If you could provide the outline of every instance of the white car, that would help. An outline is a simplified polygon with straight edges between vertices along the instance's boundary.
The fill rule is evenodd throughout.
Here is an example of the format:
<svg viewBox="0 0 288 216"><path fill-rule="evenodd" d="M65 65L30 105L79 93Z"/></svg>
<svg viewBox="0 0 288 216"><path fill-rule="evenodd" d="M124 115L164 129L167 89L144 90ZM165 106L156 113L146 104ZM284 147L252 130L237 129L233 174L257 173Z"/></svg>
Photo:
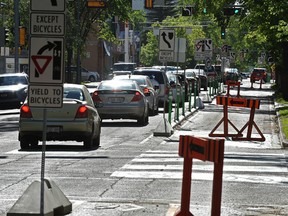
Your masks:
<svg viewBox="0 0 288 216"><path fill-rule="evenodd" d="M101 120L97 110L87 89L84 85L68 84L64 84L63 105L61 108L47 108L47 114L46 127L47 131L46 136L46 141L55 140L66 141L71 140L84 143L84 147L89 148L100 146ZM19 131L18 140L19 138L21 149L26 149L37 146L39 140L43 140L43 108L34 107L30 107L28 103L24 103L20 108Z"/></svg>
<svg viewBox="0 0 288 216"><path fill-rule="evenodd" d="M94 71L90 71L85 68L81 67L80 66L81 74L81 81L88 81L93 82L98 81L100 80L100 76L98 72ZM71 69L71 73L73 81L76 81L77 73L77 67L75 66L71 66L70 69ZM66 68L66 73L68 73L68 68ZM65 75L68 76L68 74Z"/></svg>

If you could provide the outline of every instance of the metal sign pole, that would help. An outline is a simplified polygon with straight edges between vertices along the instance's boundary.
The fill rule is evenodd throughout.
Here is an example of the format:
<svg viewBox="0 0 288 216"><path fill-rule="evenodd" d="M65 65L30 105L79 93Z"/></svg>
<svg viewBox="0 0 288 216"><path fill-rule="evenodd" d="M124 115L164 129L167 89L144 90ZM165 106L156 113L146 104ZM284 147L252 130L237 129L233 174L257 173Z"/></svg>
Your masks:
<svg viewBox="0 0 288 216"><path fill-rule="evenodd" d="M43 126L42 143L42 151L41 168L41 182L40 199L40 214L41 216L44 215L44 185L45 165L45 161L46 143L46 134L47 127L46 129L47 121L47 110L45 107L43 110Z"/></svg>

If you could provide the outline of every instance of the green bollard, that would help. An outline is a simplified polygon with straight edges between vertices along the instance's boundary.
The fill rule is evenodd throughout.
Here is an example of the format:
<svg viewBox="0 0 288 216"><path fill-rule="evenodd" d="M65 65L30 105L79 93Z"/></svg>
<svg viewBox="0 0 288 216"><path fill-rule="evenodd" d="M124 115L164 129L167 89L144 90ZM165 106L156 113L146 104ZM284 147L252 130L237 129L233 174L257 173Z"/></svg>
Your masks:
<svg viewBox="0 0 288 216"><path fill-rule="evenodd" d="M171 125L171 121L172 109L172 91L170 88L169 94L168 98L169 96L169 102L168 117L168 121Z"/></svg>
<svg viewBox="0 0 288 216"><path fill-rule="evenodd" d="M179 121L179 105L180 107L179 98L179 94L180 90L178 86L176 86L176 120Z"/></svg>
<svg viewBox="0 0 288 216"><path fill-rule="evenodd" d="M189 108L188 106L189 112L191 112L191 107L192 93L192 83L189 83L189 106L188 104Z"/></svg>
<svg viewBox="0 0 288 216"><path fill-rule="evenodd" d="M195 82L194 87L194 103L193 107L196 108L196 97L198 93L197 86L198 88L198 84L199 83Z"/></svg>
<svg viewBox="0 0 288 216"><path fill-rule="evenodd" d="M211 86L212 88L211 83L211 77L208 77L209 93L209 94L211 98L212 93Z"/></svg>

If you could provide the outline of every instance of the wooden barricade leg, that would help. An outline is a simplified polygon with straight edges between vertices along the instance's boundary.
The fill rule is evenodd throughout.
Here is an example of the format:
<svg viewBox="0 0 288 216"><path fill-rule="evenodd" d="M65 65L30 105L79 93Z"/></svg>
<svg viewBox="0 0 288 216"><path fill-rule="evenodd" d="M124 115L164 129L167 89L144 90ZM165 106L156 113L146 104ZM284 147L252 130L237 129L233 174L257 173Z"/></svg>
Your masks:
<svg viewBox="0 0 288 216"><path fill-rule="evenodd" d="M190 201L191 189L191 185L192 163L192 159L188 158L189 157L184 157L183 174L182 186L181 201L181 205L180 210L175 213L174 216L193 216L193 215L190 211Z"/></svg>
<svg viewBox="0 0 288 216"><path fill-rule="evenodd" d="M211 140L209 141L214 143L214 149L215 155L217 154L219 155L214 157L218 159L218 162L217 159L214 163L214 169L213 184L212 199L211 212L211 216L220 216L221 214L221 209L222 189L222 183L223 171L224 151L224 140L223 139L219 140Z"/></svg>
<svg viewBox="0 0 288 216"><path fill-rule="evenodd" d="M225 105L223 107L223 117L219 122L212 130L209 135L211 137L241 137L242 135L242 134L236 127L228 118L228 107L229 106ZM221 124L222 122L223 124L224 129L223 134L214 134L214 133ZM235 134L229 134L228 129L228 123L238 132Z"/></svg>
<svg viewBox="0 0 288 216"><path fill-rule="evenodd" d="M254 121L255 111L255 107L252 107L250 112L250 116L248 122L244 125L240 131L241 134L247 127L247 137L233 137L232 140L236 140L253 141L265 141L265 138L263 134L260 130L259 128ZM251 137L252 133L253 126L254 126L260 136L260 138L253 138Z"/></svg>

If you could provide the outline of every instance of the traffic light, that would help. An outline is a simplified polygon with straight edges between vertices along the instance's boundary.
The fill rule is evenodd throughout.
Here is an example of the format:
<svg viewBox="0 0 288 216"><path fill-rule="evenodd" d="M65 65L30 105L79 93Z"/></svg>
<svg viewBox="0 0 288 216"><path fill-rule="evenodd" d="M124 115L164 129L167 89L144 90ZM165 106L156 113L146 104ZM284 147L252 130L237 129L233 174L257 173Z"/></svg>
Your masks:
<svg viewBox="0 0 288 216"><path fill-rule="evenodd" d="M226 31L225 27L221 27L221 39L225 39L226 37Z"/></svg>
<svg viewBox="0 0 288 216"><path fill-rule="evenodd" d="M4 33L5 31L4 37L5 35L5 44L9 43L10 40L9 37L10 32L9 29L5 28Z"/></svg>
<svg viewBox="0 0 288 216"><path fill-rule="evenodd" d="M153 7L153 0L145 0L145 8L148 9L152 9Z"/></svg>
<svg viewBox="0 0 288 216"><path fill-rule="evenodd" d="M19 27L19 44L20 46L24 46L25 44L26 30L26 28L24 27Z"/></svg>
<svg viewBox="0 0 288 216"><path fill-rule="evenodd" d="M241 8L239 7L226 7L228 8L224 8L223 11L224 15L227 16L239 15L241 12Z"/></svg>

